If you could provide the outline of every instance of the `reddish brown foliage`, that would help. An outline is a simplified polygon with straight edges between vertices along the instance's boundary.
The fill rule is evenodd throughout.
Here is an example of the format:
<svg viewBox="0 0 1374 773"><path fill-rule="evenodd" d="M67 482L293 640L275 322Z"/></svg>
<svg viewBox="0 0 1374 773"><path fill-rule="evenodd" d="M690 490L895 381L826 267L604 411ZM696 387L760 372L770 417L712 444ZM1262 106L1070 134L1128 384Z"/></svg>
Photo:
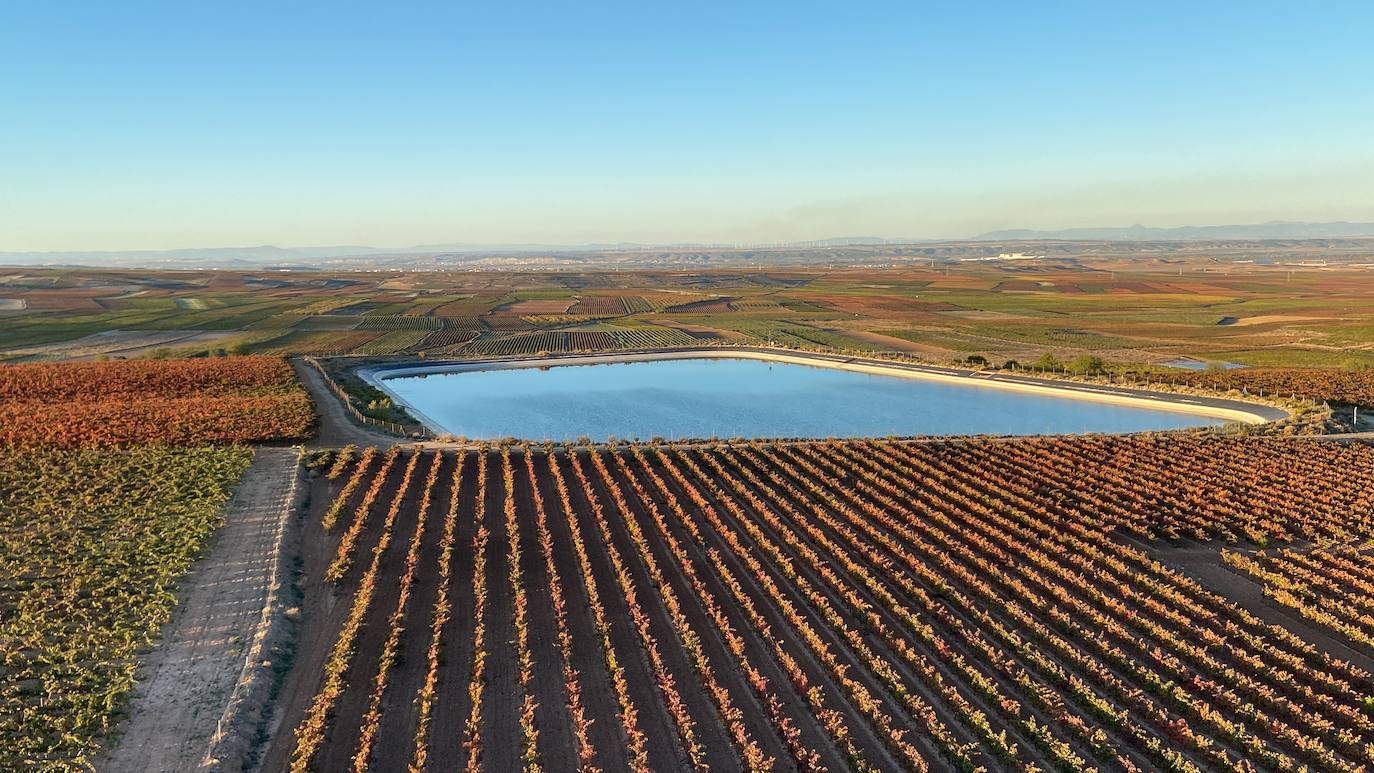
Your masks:
<svg viewBox="0 0 1374 773"><path fill-rule="evenodd" d="M0 368L0 401L41 402L50 403L136 397L163 398L286 394L300 391L293 372L287 361L277 357L253 357L24 364Z"/></svg>
<svg viewBox="0 0 1374 773"><path fill-rule="evenodd" d="M311 623L330 647L329 665L294 677L322 709L284 716L282 739L299 750L297 771L344 769L366 742L419 762L412 770L642 769L790 770L1362 770L1374 735L1368 701L1374 682L1364 668L1210 590L1148 555L1169 539L1366 542L1369 537L1371 447L1270 438L1088 438L937 442L865 441L451 452L378 471L360 459L342 464L391 498L385 520L334 485L355 515L354 567L306 604L355 599L348 622ZM1363 637L1368 596L1349 589L1374 584L1367 556L1347 550L1313 555L1285 550L1290 566L1264 568L1281 601L1340 632ZM429 501L449 501L451 523L439 550L425 549L434 535ZM421 490L399 469L440 466ZM283 769L288 748L270 749L265 770ZM398 661L393 642L429 633ZM434 575L452 577L452 587L425 583Z"/></svg>
<svg viewBox="0 0 1374 773"><path fill-rule="evenodd" d="M30 364L0 368L0 447L73 447L154 442L174 444L235 443L279 439L296 439L308 436L314 417L313 404L284 360L270 356L215 359Z"/></svg>
<svg viewBox="0 0 1374 773"><path fill-rule="evenodd" d="M1256 394L1262 392L1267 395L1294 395L1320 401L1368 406L1374 406L1374 368L1346 370L1309 368L1257 368L1231 371L1191 373L1181 378L1192 385L1222 390L1243 389Z"/></svg>

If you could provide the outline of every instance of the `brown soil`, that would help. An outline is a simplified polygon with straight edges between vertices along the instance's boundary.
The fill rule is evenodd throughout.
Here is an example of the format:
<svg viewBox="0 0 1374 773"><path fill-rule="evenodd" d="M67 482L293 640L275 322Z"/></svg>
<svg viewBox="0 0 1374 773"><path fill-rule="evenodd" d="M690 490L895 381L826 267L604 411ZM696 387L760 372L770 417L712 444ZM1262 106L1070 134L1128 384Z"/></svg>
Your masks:
<svg viewBox="0 0 1374 773"><path fill-rule="evenodd" d="M564 314L577 301L566 299L553 299L551 300L527 300L515 302L502 307L498 312L519 315Z"/></svg>
<svg viewBox="0 0 1374 773"><path fill-rule="evenodd" d="M446 450L409 603L403 611L400 657L392 665L371 765L375 770L403 770L415 752L416 697L424 678L440 556L436 544L458 455L465 459L452 578L453 607L427 746L431 770L461 769L473 642L472 549L477 517L487 526L487 667L483 675L480 735L483 770L517 770L524 737L518 720L521 696L509 568L512 540L520 541L520 581L527 592L538 761L549 771L574 771L576 750L524 455L532 455L567 607L571 661L579 675L596 767L626 770L628 741L571 535L580 534L610 631L610 643L655 770L689 769L680 734L648 657L648 637L660 652L712 770L740 770L741 758L630 531L632 521L681 606L707 664L750 736L783 772L795 769L784 742L702 601L714 598L794 729L797 742L833 771L848 768L843 745L833 739L783 667L789 661L814 685L868 764L883 772L904 767L882 729L886 724L910 742L932 771L951 770L950 752L927 727L934 722L976 764L991 769L1064 767L1055 754L1070 754L1101 771L1159 769L1164 751L1207 770L1218 766L1211 750L1250 760L1255 746L1305 763L1304 742L1275 734L1237 740L1217 724L1280 720L1346 764L1359 752L1329 728L1369 738L1350 718L1374 685L1357 671L1340 671L1340 681L1315 681L1311 670L1335 671L1324 652L1368 670L1374 658L1266 601L1254 585L1221 567L1212 548L1155 552L1162 562L1183 568L1201 587L1137 551L1111 523L1150 522L1154 529L1196 523L1201 484L1235 477L1234 463L1270 471L1236 491L1209 488L1207 524L1304 507L1321 480L1322 503L1293 522L1335 524L1368 486L1331 477L1330 469L1374 468L1364 447L1241 439L1163 443L1148 439L809 443L669 450L670 466L647 449L648 468L632 453L610 450L511 451L515 488L505 491L499 451ZM354 567L337 586L319 579L349 518L325 535L317 521L337 483L315 482L303 553L304 627L296 670L289 674L263 770L285 770L295 741L293 734L320 683L320 672L375 545L405 459L393 469L357 544ZM432 451L424 451L400 514L314 770L348 768L378 669ZM609 559L611 545L619 553L651 635L642 639ZM1017 748L1006 761L978 733L969 711ZM572 513L564 512L550 465L568 482ZM476 502L479 455L487 458L486 501ZM1167 698L1148 688L1158 680L1173 682L1183 699ZM767 625L767 633L736 599L731 582ZM873 707L866 711L844 681L867 690ZM506 534L506 497L515 504L516 534ZM687 558L670 551L654 511ZM591 503L600 503L610 536L604 539ZM1293 494L1290 505L1266 494L1275 485ZM588 476L587 490L574 473L572 453ZM687 579L688 566L706 588L701 597ZM1292 672L1309 690L1297 688L1278 671ZM608 472L605 479L589 455L598 453ZM1281 625L1301 640L1284 639L1272 625ZM789 615L805 620L811 640ZM929 705L929 717L907 707Z"/></svg>
<svg viewBox="0 0 1374 773"><path fill-rule="evenodd" d="M1239 318L1230 326L1237 327L1244 327L1278 323L1320 321L1329 322L1331 318L1299 315L1288 315L1277 314L1273 315L1261 315Z"/></svg>
<svg viewBox="0 0 1374 773"><path fill-rule="evenodd" d="M388 446L397 441L396 437L359 425L348 415L339 399L327 387L323 377L317 369L300 359L293 359L291 362L297 377L310 394L315 404L319 425L315 438L307 444L307 448L336 448L351 444L359 446Z"/></svg>
<svg viewBox="0 0 1374 773"><path fill-rule="evenodd" d="M953 350L874 332L858 330L847 329L843 332L848 336L891 350L917 354L953 354Z"/></svg>
<svg viewBox="0 0 1374 773"><path fill-rule="evenodd" d="M655 320L655 324L665 327L680 330L701 339L709 339L738 340L746 338L744 334L737 331L723 329L696 324L681 323L668 320Z"/></svg>
<svg viewBox="0 0 1374 773"><path fill-rule="evenodd" d="M1183 547L1172 546L1152 548L1151 552L1156 559L1183 572L1198 582L1205 588L1237 604L1266 623L1282 627L1303 639L1317 645L1334 656L1348 661L1374 674L1374 652L1302 617L1294 611L1277 603L1265 596L1261 584L1233 569L1222 561L1219 546L1195 544Z"/></svg>

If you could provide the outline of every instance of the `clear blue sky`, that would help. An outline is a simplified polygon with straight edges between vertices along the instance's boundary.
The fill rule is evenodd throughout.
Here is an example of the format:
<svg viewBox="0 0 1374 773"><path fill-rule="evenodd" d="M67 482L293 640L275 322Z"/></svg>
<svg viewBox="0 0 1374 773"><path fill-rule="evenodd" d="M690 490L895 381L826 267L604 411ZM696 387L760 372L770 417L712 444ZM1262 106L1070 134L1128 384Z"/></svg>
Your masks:
<svg viewBox="0 0 1374 773"><path fill-rule="evenodd" d="M1367 2L738 3L578 2L521 3L89 2L14 0L0 4L0 250L140 249L273 243L403 245L440 242L773 241L848 235L958 237L993 228L1374 219L1374 4Z"/></svg>

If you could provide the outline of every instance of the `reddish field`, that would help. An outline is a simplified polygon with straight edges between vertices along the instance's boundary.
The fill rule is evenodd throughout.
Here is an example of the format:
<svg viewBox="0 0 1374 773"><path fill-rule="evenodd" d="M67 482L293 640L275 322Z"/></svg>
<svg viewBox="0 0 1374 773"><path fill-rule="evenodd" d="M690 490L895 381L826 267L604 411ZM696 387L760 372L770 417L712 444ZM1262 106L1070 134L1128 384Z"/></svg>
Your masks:
<svg viewBox="0 0 1374 773"><path fill-rule="evenodd" d="M1374 555L1365 545L1362 549L1343 547L1330 549L1261 551L1250 555L1240 552L1223 553L1224 562L1264 583L1266 595L1295 610L1305 618L1327 627L1347 638L1374 648Z"/></svg>
<svg viewBox="0 0 1374 773"><path fill-rule="evenodd" d="M1180 379L1194 385L1218 390L1243 389L1255 394L1276 395L1295 395L1321 401L1374 407L1374 368L1347 370L1308 368L1255 368L1215 372L1200 372L1188 374Z"/></svg>
<svg viewBox="0 0 1374 773"><path fill-rule="evenodd" d="M1374 448L1284 440L1173 437L1166 440L1098 438L946 443L848 442L716 447L370 453L345 458L316 483L304 568L306 626L281 705L283 724L265 758L265 770L781 770L1298 770L1357 771L1374 756L1374 680L1358 663L1342 661L1153 560L1136 542L1163 545L1165 536L1368 540L1372 532Z"/></svg>
<svg viewBox="0 0 1374 773"><path fill-rule="evenodd" d="M0 447L13 448L47 446L68 448L139 443L188 444L231 443L308 437L315 418L312 401L297 382L288 362L273 356L199 359L26 364L0 367Z"/></svg>

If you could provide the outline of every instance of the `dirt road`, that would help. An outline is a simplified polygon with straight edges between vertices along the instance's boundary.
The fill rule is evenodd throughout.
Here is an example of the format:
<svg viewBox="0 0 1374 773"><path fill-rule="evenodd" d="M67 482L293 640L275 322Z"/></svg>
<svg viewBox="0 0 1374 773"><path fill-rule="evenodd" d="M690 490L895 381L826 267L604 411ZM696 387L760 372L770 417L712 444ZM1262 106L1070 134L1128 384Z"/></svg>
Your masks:
<svg viewBox="0 0 1374 773"><path fill-rule="evenodd" d="M268 591L283 515L296 496L297 450L288 448L259 448L227 507L226 522L212 542L208 554L197 562L183 582L178 605L155 650L145 659L131 704L131 714L101 770L110 773L150 773L194 770L198 766L244 664L244 652L253 636Z"/></svg>
<svg viewBox="0 0 1374 773"><path fill-rule="evenodd" d="M1363 649L1330 630L1306 620L1294 611L1277 603L1264 594L1262 585L1229 567L1221 560L1219 547L1206 545L1192 545L1185 547L1151 547L1137 541L1136 545L1145 549L1157 560L1188 575L1209 591L1225 597L1267 623L1285 628L1291 633L1313 644L1335 657L1346 660L1366 670L1374 670L1374 658Z"/></svg>
<svg viewBox="0 0 1374 773"><path fill-rule="evenodd" d="M339 399L329 389L319 371L300 359L292 359L292 365L298 378L310 393L315 403L319 420L318 434L314 440L307 443L308 448L333 448L348 445L388 447L399 442L406 442L402 438L366 429L358 425L345 411Z"/></svg>

